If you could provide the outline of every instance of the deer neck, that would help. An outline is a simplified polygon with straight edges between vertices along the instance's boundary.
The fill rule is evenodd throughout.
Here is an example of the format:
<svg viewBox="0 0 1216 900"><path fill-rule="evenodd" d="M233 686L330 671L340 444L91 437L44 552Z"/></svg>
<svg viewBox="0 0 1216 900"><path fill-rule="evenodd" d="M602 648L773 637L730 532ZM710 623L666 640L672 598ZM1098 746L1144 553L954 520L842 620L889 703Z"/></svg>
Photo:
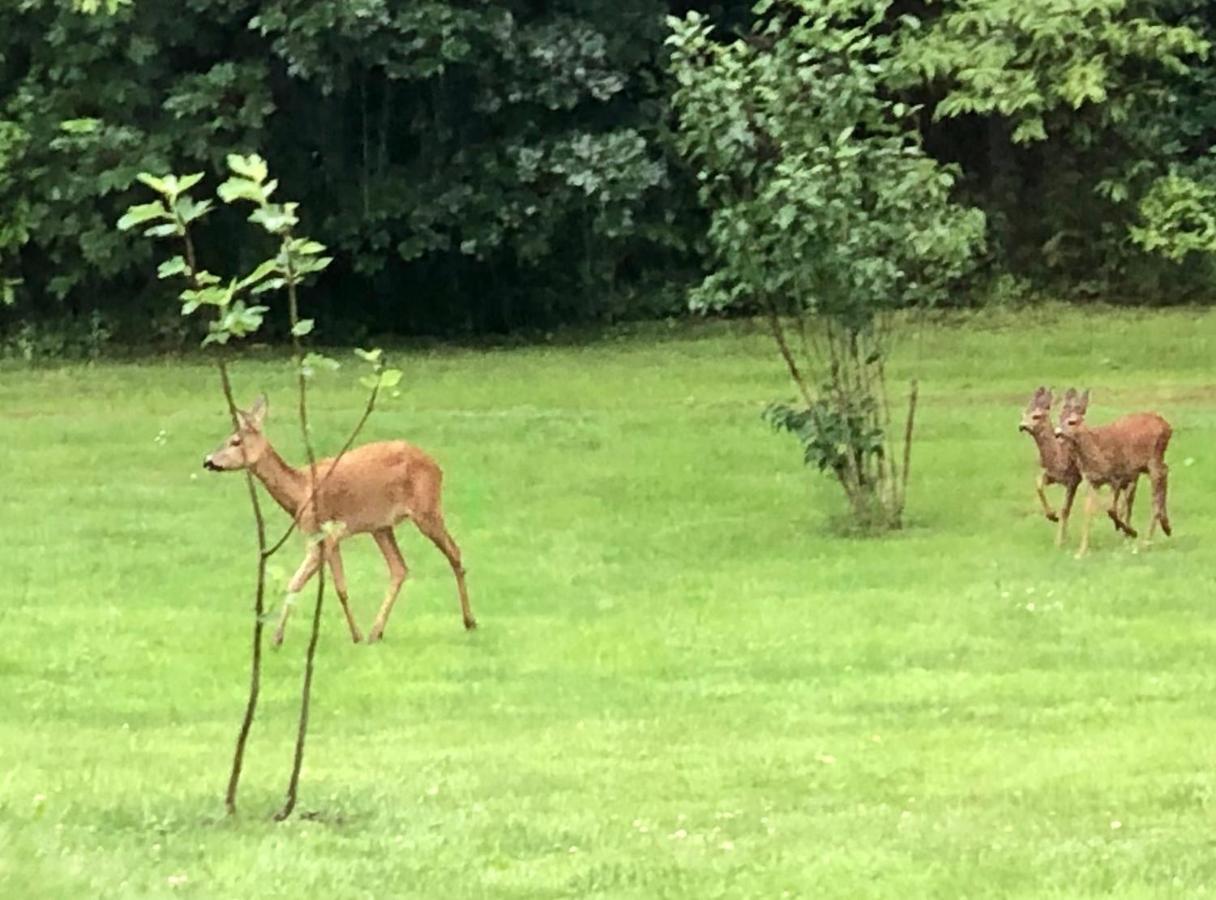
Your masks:
<svg viewBox="0 0 1216 900"><path fill-rule="evenodd" d="M1062 469L1066 467L1068 451L1056 437L1053 430L1049 428L1038 428L1031 433L1037 447L1042 468L1049 470Z"/></svg>
<svg viewBox="0 0 1216 900"><path fill-rule="evenodd" d="M1082 427L1077 432L1071 442L1075 450L1080 467L1087 477L1091 478L1108 474L1110 463L1108 455L1094 431L1086 427Z"/></svg>
<svg viewBox="0 0 1216 900"><path fill-rule="evenodd" d="M269 443L266 450L258 461L251 467L254 474L262 483L273 499L290 515L295 518L306 498L308 479L305 473L287 464Z"/></svg>

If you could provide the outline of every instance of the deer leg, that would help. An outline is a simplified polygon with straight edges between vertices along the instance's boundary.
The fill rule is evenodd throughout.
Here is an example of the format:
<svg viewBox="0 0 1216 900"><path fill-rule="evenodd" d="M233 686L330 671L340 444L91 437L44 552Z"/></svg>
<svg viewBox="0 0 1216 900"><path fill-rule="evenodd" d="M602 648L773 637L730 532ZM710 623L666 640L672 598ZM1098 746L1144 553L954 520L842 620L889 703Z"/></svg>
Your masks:
<svg viewBox="0 0 1216 900"><path fill-rule="evenodd" d="M1080 485L1079 481L1065 484L1065 496L1059 517L1059 525L1057 531L1056 546L1061 548L1064 544L1067 526L1077 491Z"/></svg>
<svg viewBox="0 0 1216 900"><path fill-rule="evenodd" d="M397 598L408 573L408 569L402 556L391 527L373 531L373 536L387 563L390 576L390 583L388 591L367 638L369 644L381 639L388 617Z"/></svg>
<svg viewBox="0 0 1216 900"><path fill-rule="evenodd" d="M1098 505L1095 487L1090 483L1087 487L1085 513L1082 524L1082 532L1080 545L1076 554L1076 558L1080 559L1088 552L1089 537L1092 520Z"/></svg>
<svg viewBox="0 0 1216 900"><path fill-rule="evenodd" d="M1124 519L1125 522L1130 525L1132 521L1132 513L1134 501L1139 480L1139 475L1137 475L1130 485L1127 491Z"/></svg>
<svg viewBox="0 0 1216 900"><path fill-rule="evenodd" d="M272 640L273 646L279 646L283 643L285 629L294 601L294 595L298 594L304 586L320 567L322 560L322 551L319 544L311 544L308 550L306 557L289 582L279 621Z"/></svg>
<svg viewBox="0 0 1216 900"><path fill-rule="evenodd" d="M349 607L347 588L339 545L335 540L326 547L326 557L330 567L338 597L349 628L352 640L356 643L361 642L362 636Z"/></svg>
<svg viewBox="0 0 1216 900"><path fill-rule="evenodd" d="M1167 537L1173 535L1166 508L1166 500L1168 476L1168 466L1163 462L1150 463L1149 474L1153 489L1153 517L1150 523L1148 537L1150 541L1159 522L1162 530Z"/></svg>
<svg viewBox="0 0 1216 900"><path fill-rule="evenodd" d="M1045 488L1047 481L1047 472L1040 472L1036 482L1036 489L1037 495L1046 517L1050 522L1057 522L1059 518L1048 502L1045 492Z"/></svg>
<svg viewBox="0 0 1216 900"><path fill-rule="evenodd" d="M1123 490L1119 485L1112 485L1112 499L1111 512L1108 513L1112 520L1112 524L1117 533L1120 531L1121 521L1118 515L1119 506L1119 502L1122 496Z"/></svg>
<svg viewBox="0 0 1216 900"><path fill-rule="evenodd" d="M476 628L477 624L470 607L460 549L447 530L442 516L437 513L415 519L415 524L422 533L433 542L448 560L452 569L457 585L464 627L468 630Z"/></svg>
<svg viewBox="0 0 1216 900"><path fill-rule="evenodd" d="M1111 502L1107 510L1107 514L1114 524L1116 531L1121 531L1129 537L1133 538L1137 537L1137 532L1127 523L1122 520L1119 515L1119 502L1122 490L1118 485L1112 485L1112 497Z"/></svg>

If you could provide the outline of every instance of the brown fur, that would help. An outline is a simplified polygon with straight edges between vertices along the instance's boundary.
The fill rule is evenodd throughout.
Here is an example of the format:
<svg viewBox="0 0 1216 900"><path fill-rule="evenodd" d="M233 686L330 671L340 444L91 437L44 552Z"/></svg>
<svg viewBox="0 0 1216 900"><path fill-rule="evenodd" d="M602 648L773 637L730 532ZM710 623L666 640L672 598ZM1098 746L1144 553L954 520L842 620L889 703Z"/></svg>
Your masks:
<svg viewBox="0 0 1216 900"><path fill-rule="evenodd" d="M1133 483L1142 474L1147 474L1153 487L1153 511L1148 535L1150 540L1158 523L1168 537L1172 532L1166 508L1168 469L1164 456L1173 431L1169 423L1158 414L1149 412L1130 414L1103 426L1091 428L1085 422L1089 399L1089 390L1081 394L1069 388L1062 408L1059 434L1068 444L1088 485L1086 516L1078 557L1087 553L1090 523L1097 506L1097 491L1104 486L1111 485L1115 492L1108 514L1119 525L1117 507L1119 488ZM1121 527L1133 538L1137 534L1127 521Z"/></svg>
<svg viewBox="0 0 1216 900"><path fill-rule="evenodd" d="M1036 482L1036 493L1048 521L1058 522L1056 545L1062 545L1076 492L1081 480L1081 474L1068 448L1056 438L1050 415L1052 391L1041 385L1035 392L1023 413L1019 429L1031 435L1038 450L1041 471ZM1062 485L1065 489L1065 497L1058 516L1049 504L1045 492L1045 487L1054 484Z"/></svg>
<svg viewBox="0 0 1216 900"><path fill-rule="evenodd" d="M391 583L367 640L379 641L408 571L392 529L407 518L446 555L456 579L464 624L468 630L477 627L468 600L460 551L444 525L441 508L442 470L424 451L402 440L371 443L352 449L335 462L333 458L317 460L315 502L309 466L292 467L279 456L263 432L267 401L262 396L249 412L238 412L240 428L203 460L206 469L230 471L248 467L305 534L317 534L325 523L332 523L324 540L310 544L305 558L288 585L289 594L297 594L320 567L323 559L330 565L336 590L354 642L362 639L349 607L339 543L350 535L370 533L386 559ZM282 642L291 603L286 601L273 639L276 645Z"/></svg>
<svg viewBox="0 0 1216 900"><path fill-rule="evenodd" d="M1052 391L1041 385L1032 396L1022 415L1019 430L1030 434L1037 447L1041 471L1036 482L1036 492L1046 518L1052 522L1058 522L1056 546L1063 546L1067 526L1077 490L1083 479L1073 449L1057 433L1051 420ZM1129 484L1121 484L1115 488L1115 507L1126 488L1126 509L1122 517L1112 516L1116 530L1123 530L1122 525L1130 519L1138 480L1134 479ZM1058 515L1049 504L1044 487L1054 484L1062 485L1065 489L1064 501Z"/></svg>

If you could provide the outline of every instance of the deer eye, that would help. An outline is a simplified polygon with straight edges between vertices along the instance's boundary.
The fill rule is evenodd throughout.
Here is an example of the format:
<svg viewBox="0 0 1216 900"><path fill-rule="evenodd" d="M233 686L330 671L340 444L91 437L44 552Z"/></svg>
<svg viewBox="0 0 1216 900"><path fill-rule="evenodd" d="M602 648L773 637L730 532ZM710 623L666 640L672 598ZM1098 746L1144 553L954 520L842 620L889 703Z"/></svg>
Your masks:
<svg viewBox="0 0 1216 900"><path fill-rule="evenodd" d="M230 441L230 445L235 447L236 446L240 446L243 440L238 436L234 436Z"/></svg>

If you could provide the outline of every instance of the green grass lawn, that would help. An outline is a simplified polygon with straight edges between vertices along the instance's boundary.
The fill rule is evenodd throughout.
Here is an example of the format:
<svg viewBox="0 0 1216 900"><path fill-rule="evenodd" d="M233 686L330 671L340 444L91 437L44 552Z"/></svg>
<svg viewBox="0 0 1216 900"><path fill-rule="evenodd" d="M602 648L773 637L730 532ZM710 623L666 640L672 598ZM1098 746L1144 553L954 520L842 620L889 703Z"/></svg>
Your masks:
<svg viewBox="0 0 1216 900"><path fill-rule="evenodd" d="M272 825L290 759L308 616L295 617L282 650L268 654L263 703L251 742L238 822L222 817L223 783L246 689L252 541L241 477L202 472L201 459L227 432L212 370L193 361L0 371L0 897L959 897L1191 897L1216 887L1216 502L1216 317L1200 312L1047 311L957 319L922 328L902 347L896 377L920 376L923 395L906 530L881 541L845 537L831 525L842 509L833 484L801 468L797 446L759 421L766 401L791 395L767 338L748 324L642 329L585 345L408 353L406 390L372 419L366 438L408 437L445 466L447 520L465 555L478 631L465 634L447 562L407 524L400 537L413 573L380 646L353 646L329 593L300 811L316 815ZM1140 549L1100 521L1086 560L1056 549L1033 494L1035 451L1016 423L1037 383L1093 387L1092 421L1152 408L1174 423L1170 507L1176 535ZM256 351L235 370L241 397L270 392L270 435L290 460L300 461L287 366ZM353 370L319 380L315 405L319 445L334 451L362 403ZM386 572L371 539L355 538L344 553L353 606L366 630L383 594ZM296 541L277 560L290 573L303 553ZM1144 483L1135 523L1146 524L1151 503Z"/></svg>

